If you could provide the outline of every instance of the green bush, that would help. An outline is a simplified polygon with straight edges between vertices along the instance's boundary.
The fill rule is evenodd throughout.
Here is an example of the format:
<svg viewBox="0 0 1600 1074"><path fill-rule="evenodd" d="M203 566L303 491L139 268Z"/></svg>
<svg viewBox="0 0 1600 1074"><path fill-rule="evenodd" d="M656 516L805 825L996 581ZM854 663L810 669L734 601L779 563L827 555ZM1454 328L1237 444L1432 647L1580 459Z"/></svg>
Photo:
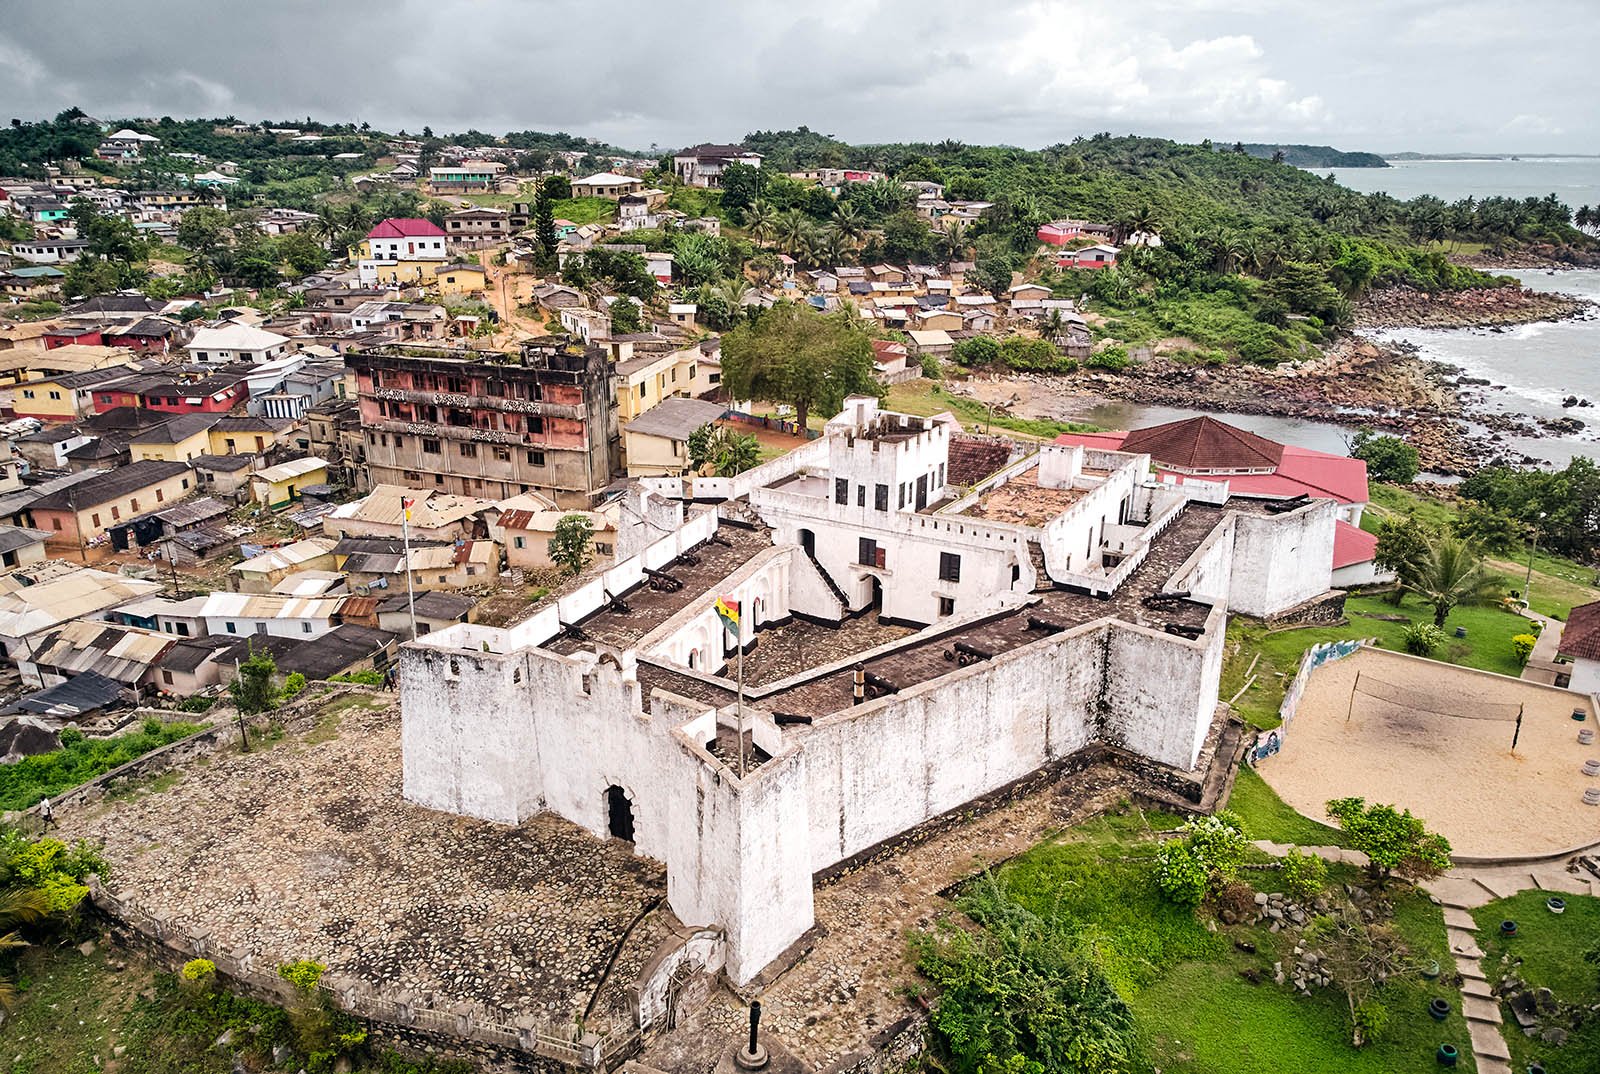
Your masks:
<svg viewBox="0 0 1600 1074"><path fill-rule="evenodd" d="M1360 1033L1362 1044L1370 1044L1378 1039L1389 1020L1389 1013L1385 1005L1375 1000L1370 1000L1356 1007L1353 1013L1353 1021Z"/></svg>
<svg viewBox="0 0 1600 1074"><path fill-rule="evenodd" d="M196 958L185 963L180 972L180 976L184 981L195 982L207 981L215 976L216 970L215 964L211 961L203 958Z"/></svg>
<svg viewBox="0 0 1600 1074"><path fill-rule="evenodd" d="M1126 369L1131 363L1125 346L1112 346L1091 354L1084 362L1089 367L1117 370Z"/></svg>
<svg viewBox="0 0 1600 1074"><path fill-rule="evenodd" d="M375 670L367 669L361 669L351 672L341 673L329 676L328 681L333 682L349 683L380 687L383 683L383 674Z"/></svg>
<svg viewBox="0 0 1600 1074"><path fill-rule="evenodd" d="M1279 862L1280 874L1285 890L1298 901L1304 902L1316 897L1324 890L1327 880L1327 864L1320 856L1313 854L1304 854L1297 848L1292 847Z"/></svg>
<svg viewBox="0 0 1600 1074"><path fill-rule="evenodd" d="M1526 664L1537 642L1537 637L1532 634L1525 633L1512 636L1511 642L1513 653L1519 664Z"/></svg>
<svg viewBox="0 0 1600 1074"><path fill-rule="evenodd" d="M1160 847L1157 854L1156 882L1165 897L1180 905L1197 906L1205 897L1210 885L1210 871L1197 854L1184 842L1170 839Z"/></svg>
<svg viewBox="0 0 1600 1074"><path fill-rule="evenodd" d="M59 742L62 748L69 748L85 741L85 735L80 729L73 727L66 727L59 734Z"/></svg>
<svg viewBox="0 0 1600 1074"><path fill-rule="evenodd" d="M53 797L155 749L203 730L199 725L181 722L165 723L153 718L144 722L139 731L118 736L81 741L52 752L28 757L9 765L0 765L0 811L28 809L46 797Z"/></svg>
<svg viewBox="0 0 1600 1074"><path fill-rule="evenodd" d="M281 695L284 700L292 699L300 693L305 688L307 680L305 674L298 672L294 672L287 676Z"/></svg>
<svg viewBox="0 0 1600 1074"><path fill-rule="evenodd" d="M317 987L326 968L323 964L310 960L300 960L295 962L283 964L278 967L279 976L302 992L309 992Z"/></svg>
<svg viewBox="0 0 1600 1074"><path fill-rule="evenodd" d="M204 712L210 709L218 699L214 696L201 696L197 695L183 699L177 706L178 710L184 712Z"/></svg>
<svg viewBox="0 0 1600 1074"><path fill-rule="evenodd" d="M1402 643L1406 651L1413 655L1428 656L1446 641L1444 631L1431 623L1418 623L1410 626L1402 634Z"/></svg>

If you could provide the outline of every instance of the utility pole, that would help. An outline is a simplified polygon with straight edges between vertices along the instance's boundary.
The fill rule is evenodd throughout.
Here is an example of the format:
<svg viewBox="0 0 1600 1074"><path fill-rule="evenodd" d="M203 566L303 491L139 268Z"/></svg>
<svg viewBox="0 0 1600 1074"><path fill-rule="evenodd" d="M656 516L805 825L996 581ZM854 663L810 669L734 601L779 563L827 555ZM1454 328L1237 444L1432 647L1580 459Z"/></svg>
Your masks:
<svg viewBox="0 0 1600 1074"><path fill-rule="evenodd" d="M1524 607L1531 611L1531 575L1537 548L1537 542L1539 531L1537 520L1534 525L1523 594ZM1538 515L1538 520L1543 520L1546 516L1546 512L1541 511Z"/></svg>

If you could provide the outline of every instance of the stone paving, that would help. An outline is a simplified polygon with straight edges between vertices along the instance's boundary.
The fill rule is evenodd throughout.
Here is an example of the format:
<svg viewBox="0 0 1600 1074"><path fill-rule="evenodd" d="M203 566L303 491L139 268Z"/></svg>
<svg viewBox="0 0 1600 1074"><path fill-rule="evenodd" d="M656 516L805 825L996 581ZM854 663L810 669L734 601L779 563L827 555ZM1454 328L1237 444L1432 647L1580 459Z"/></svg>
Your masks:
<svg viewBox="0 0 1600 1074"><path fill-rule="evenodd" d="M109 890L146 911L170 917L181 932L209 931L219 952L252 951L259 967L307 957L389 993L437 994L434 1005L443 1010L461 1002L481 1004L501 1020L528 1013L568 1022L589 1003L613 946L643 907L664 893L664 867L549 814L511 828L424 809L401 798L400 717L392 697L358 694L325 710L320 726L247 754L225 752L184 768L176 785L57 814L61 838L102 842L113 869ZM660 941L647 920L625 946L597 1007L596 1030L627 1009L618 994Z"/></svg>

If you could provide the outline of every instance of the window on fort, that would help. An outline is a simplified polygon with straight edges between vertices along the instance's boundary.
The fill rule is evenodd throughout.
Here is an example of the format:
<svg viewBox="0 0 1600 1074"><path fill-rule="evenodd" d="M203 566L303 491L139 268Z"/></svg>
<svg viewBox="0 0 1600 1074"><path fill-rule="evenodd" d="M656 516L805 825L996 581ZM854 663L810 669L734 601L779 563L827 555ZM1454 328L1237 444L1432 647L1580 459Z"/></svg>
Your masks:
<svg viewBox="0 0 1600 1074"><path fill-rule="evenodd" d="M878 550L875 540L868 538L858 538L858 564L868 566L878 566Z"/></svg>
<svg viewBox="0 0 1600 1074"><path fill-rule="evenodd" d="M435 474L434 478L436 486L443 486L444 482L443 475L439 474Z"/></svg>
<svg viewBox="0 0 1600 1074"><path fill-rule="evenodd" d="M858 485L857 490L856 505L864 508L866 500L866 485Z"/></svg>
<svg viewBox="0 0 1600 1074"><path fill-rule="evenodd" d="M938 604L939 609L938 614L942 617L946 617L954 614L955 608L955 602L953 598L947 597L940 597Z"/></svg>
<svg viewBox="0 0 1600 1074"><path fill-rule="evenodd" d="M164 491L158 488L155 493L155 498L158 503L164 501Z"/></svg>
<svg viewBox="0 0 1600 1074"><path fill-rule="evenodd" d="M432 454L441 454L442 452L440 440L433 438L428 438L424 437L422 440L422 452Z"/></svg>
<svg viewBox="0 0 1600 1074"><path fill-rule="evenodd" d="M941 552L940 557L939 572L938 576L940 580L955 582L960 582L961 562L959 554Z"/></svg>
<svg viewBox="0 0 1600 1074"><path fill-rule="evenodd" d="M597 541L594 545L597 554L604 556L613 554L614 550L612 545Z"/></svg>
<svg viewBox="0 0 1600 1074"><path fill-rule="evenodd" d="M874 506L877 511L888 511L888 485L879 483L875 485L874 494Z"/></svg>

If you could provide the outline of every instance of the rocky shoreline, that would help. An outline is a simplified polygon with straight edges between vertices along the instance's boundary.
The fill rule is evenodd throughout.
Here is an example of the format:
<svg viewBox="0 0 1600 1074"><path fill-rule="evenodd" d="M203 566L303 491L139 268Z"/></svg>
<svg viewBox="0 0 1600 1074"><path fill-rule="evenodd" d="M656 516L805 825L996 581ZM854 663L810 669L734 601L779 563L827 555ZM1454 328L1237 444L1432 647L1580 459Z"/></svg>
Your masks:
<svg viewBox="0 0 1600 1074"><path fill-rule="evenodd" d="M1564 244L1538 243L1512 249L1502 249L1475 254L1448 254L1452 263L1492 273L1503 269L1547 269L1600 268L1600 246L1577 247Z"/></svg>
<svg viewBox="0 0 1600 1074"><path fill-rule="evenodd" d="M1426 292L1410 287L1394 287L1372 292L1357 306L1355 320L1358 328L1418 328L1499 327L1582 316L1594 308L1594 304L1574 296L1507 286L1498 288L1476 288L1458 292Z"/></svg>

